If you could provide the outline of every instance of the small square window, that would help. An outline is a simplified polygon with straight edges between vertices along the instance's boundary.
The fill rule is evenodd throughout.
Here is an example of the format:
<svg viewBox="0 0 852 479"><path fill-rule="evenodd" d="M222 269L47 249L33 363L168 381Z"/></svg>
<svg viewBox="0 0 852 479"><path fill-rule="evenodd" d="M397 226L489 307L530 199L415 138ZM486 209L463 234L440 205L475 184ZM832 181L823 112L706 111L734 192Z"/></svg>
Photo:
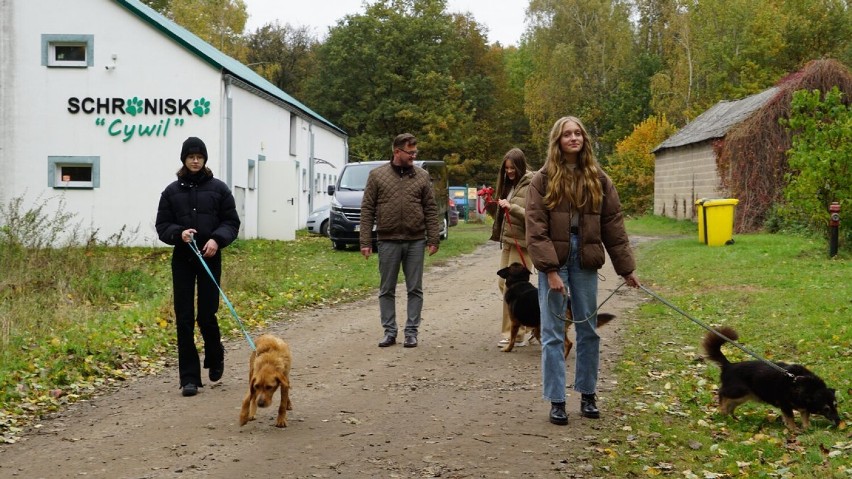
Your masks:
<svg viewBox="0 0 852 479"><path fill-rule="evenodd" d="M83 182L91 183L92 177L92 169L91 165L83 166L59 165L60 173L60 178L63 183L70 182L78 183Z"/></svg>
<svg viewBox="0 0 852 479"><path fill-rule="evenodd" d="M90 189L99 187L99 157L49 157L48 182L48 186L54 188L71 188Z"/></svg>
<svg viewBox="0 0 852 479"><path fill-rule="evenodd" d="M93 35L42 35L42 64L51 67L86 67L93 66L93 43L94 39Z"/></svg>

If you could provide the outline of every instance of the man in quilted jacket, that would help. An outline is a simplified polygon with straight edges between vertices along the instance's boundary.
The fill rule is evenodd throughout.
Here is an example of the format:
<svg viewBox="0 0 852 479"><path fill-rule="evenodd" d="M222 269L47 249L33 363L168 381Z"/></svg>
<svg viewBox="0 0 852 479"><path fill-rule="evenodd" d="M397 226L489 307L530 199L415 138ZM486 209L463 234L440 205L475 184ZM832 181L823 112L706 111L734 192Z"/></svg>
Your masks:
<svg viewBox="0 0 852 479"><path fill-rule="evenodd" d="M397 332L395 297L398 274L401 266L404 274L407 292L407 318L404 330L404 348L417 347L423 300L422 282L425 250L431 255L437 252L439 247L440 222L429 173L413 164L418 154L416 137L409 133L402 133L395 138L392 145L393 157L388 163L372 170L369 174L361 205L360 234L360 250L365 259L370 257L372 250L372 232L374 228L377 234L380 278L379 299L380 317L384 332L384 336L378 347L387 347L396 344Z"/></svg>

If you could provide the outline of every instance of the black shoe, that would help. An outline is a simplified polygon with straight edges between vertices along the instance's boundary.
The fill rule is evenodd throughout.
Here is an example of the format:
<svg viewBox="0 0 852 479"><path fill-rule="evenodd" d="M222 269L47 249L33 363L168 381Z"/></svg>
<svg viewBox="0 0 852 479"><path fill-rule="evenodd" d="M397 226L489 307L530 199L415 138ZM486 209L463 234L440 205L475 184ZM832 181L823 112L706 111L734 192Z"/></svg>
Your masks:
<svg viewBox="0 0 852 479"><path fill-rule="evenodd" d="M403 346L406 348L412 348L417 347L418 343L417 338L414 336L406 336L404 342Z"/></svg>
<svg viewBox="0 0 852 479"><path fill-rule="evenodd" d="M209 367L209 378L212 382L216 382L220 380L223 374L224 370L224 360L222 360L214 367Z"/></svg>
<svg viewBox="0 0 852 479"><path fill-rule="evenodd" d="M565 403L563 402L560 403L552 402L552 405L549 417L550 423L557 425L568 425L568 418L565 409Z"/></svg>
<svg viewBox="0 0 852 479"><path fill-rule="evenodd" d="M195 384L191 383L186 383L182 388L182 395L185 397L195 396L197 394L198 390L197 386Z"/></svg>
<svg viewBox="0 0 852 479"><path fill-rule="evenodd" d="M600 417L600 413L597 407L595 402L596 398L595 394L581 394L581 401L580 412L583 417L596 419Z"/></svg>
<svg viewBox="0 0 852 479"><path fill-rule="evenodd" d="M388 347L393 345L396 344L396 337L392 335L388 334L387 334L381 342L379 342L378 346L381 347Z"/></svg>

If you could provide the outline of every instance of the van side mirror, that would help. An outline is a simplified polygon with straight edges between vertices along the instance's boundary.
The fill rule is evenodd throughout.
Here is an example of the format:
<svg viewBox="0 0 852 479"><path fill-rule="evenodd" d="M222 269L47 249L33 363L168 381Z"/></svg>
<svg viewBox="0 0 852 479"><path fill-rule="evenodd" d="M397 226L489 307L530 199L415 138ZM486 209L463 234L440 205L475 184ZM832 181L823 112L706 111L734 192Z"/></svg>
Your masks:
<svg viewBox="0 0 852 479"><path fill-rule="evenodd" d="M327 190L327 194L329 195L333 195L335 190L335 186L333 185L328 185Z"/></svg>

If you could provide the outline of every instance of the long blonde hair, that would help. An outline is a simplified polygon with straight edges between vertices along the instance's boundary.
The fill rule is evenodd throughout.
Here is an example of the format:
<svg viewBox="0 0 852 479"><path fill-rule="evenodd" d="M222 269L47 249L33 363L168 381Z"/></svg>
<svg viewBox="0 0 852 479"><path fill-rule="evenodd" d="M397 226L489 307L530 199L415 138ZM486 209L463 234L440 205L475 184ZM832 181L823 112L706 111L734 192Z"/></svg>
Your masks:
<svg viewBox="0 0 852 479"><path fill-rule="evenodd" d="M582 209L589 201L593 212L598 212L602 201L602 187L599 176L601 171L594 154L591 144L591 140L585 127L578 118L571 116L565 116L556 121L550 132L547 158L544 166L548 181L546 193L543 198L545 205L548 209L553 209L566 198L575 209ZM576 167L572 170L568 165L561 148L560 141L564 125L568 122L573 122L577 124L581 131L583 139L583 146L577 156Z"/></svg>

